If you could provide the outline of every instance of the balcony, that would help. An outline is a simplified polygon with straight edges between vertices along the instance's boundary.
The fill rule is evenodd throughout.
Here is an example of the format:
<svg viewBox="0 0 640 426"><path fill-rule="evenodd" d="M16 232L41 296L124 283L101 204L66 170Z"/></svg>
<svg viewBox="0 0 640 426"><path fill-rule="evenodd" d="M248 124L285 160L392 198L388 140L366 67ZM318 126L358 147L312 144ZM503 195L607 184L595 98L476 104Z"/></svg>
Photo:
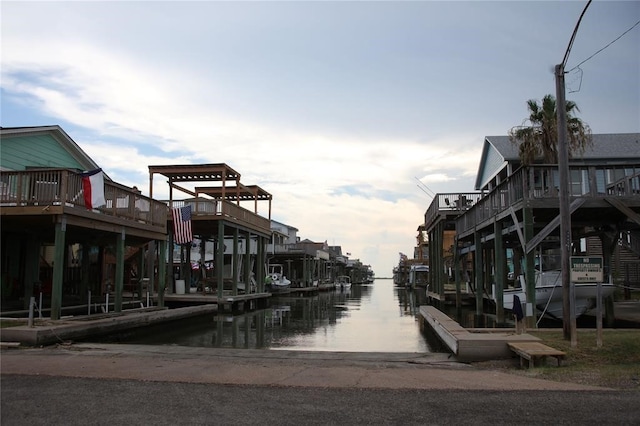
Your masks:
<svg viewBox="0 0 640 426"><path fill-rule="evenodd" d="M170 199L165 204L173 208L185 206L191 206L192 214L192 227L194 235L215 235L217 231L217 222L222 220L232 223L240 228L248 228L265 236L271 236L270 220L272 195L268 192L256 185L245 185L240 182L241 174L223 162L212 164L154 165L149 166L150 181L152 185L154 175L159 174L168 179ZM260 201L268 203L268 218L258 215L258 205ZM174 200L173 191L178 191L191 197L183 200ZM253 211L243 208L240 203L253 204ZM207 186L197 186L204 181Z"/></svg>
<svg viewBox="0 0 640 426"><path fill-rule="evenodd" d="M115 183L105 180L104 189L106 205L89 210L85 206L82 179L79 173L66 169L41 169L29 171L1 171L0 176L0 204L2 216L37 216L63 214L82 217L98 221L105 221L135 227L144 227L155 232L166 233L167 215L167 206L163 203L144 196L137 192Z"/></svg>
<svg viewBox="0 0 640 426"><path fill-rule="evenodd" d="M443 219L452 219L459 216L473 207L482 197L481 193L475 192L473 193L440 193L436 195L425 214L425 228L430 229L433 224Z"/></svg>
<svg viewBox="0 0 640 426"><path fill-rule="evenodd" d="M559 181L557 165L541 165L528 168L521 168L482 197L477 199L468 209L461 211L456 221L456 231L459 235L472 232L474 228L490 225L495 217L523 207L559 209L558 192ZM590 201L589 206L594 208L611 207L609 200L614 198L633 209L640 208L640 161L631 164L615 165L571 166L569 172L569 195L571 200L582 198ZM427 213L433 215L440 211L442 207L434 202Z"/></svg>
<svg viewBox="0 0 640 426"><path fill-rule="evenodd" d="M176 208L187 206L191 206L192 216L192 226L194 229L194 233L198 234L199 222L224 219L235 223L245 225L266 234L270 234L270 220L227 200L218 200L201 197L191 199L167 201L163 202L167 205Z"/></svg>

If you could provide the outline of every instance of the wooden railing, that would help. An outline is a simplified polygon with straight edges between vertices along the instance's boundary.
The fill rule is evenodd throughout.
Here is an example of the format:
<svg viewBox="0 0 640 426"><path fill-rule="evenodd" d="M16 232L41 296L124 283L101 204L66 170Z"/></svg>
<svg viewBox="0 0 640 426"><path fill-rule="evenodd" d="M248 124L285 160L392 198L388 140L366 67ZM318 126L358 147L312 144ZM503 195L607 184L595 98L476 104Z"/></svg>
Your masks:
<svg viewBox="0 0 640 426"><path fill-rule="evenodd" d="M270 233L270 223L269 219L263 217L230 201L222 200L217 200L205 198L199 198L195 200L181 200L165 201L167 206L176 207L191 206L192 211L192 215L200 217L206 216L221 217L226 217L231 218L260 229Z"/></svg>
<svg viewBox="0 0 640 426"><path fill-rule="evenodd" d="M442 214L448 215L451 214L458 215L470 209L482 196L482 194L478 192L473 193L437 193L425 214L425 224L429 227Z"/></svg>
<svg viewBox="0 0 640 426"><path fill-rule="evenodd" d="M558 199L558 170L556 165L542 165L528 168L521 168L514 173L473 204L468 210L462 211L456 222L456 232L465 232L507 210L516 203L532 200ZM610 165L594 166L572 166L569 171L570 183L570 197L604 198L609 197L640 197L640 160L638 163L615 166Z"/></svg>
<svg viewBox="0 0 640 426"><path fill-rule="evenodd" d="M0 204L3 210L3 214L11 214L10 207L49 206L60 206L86 210L84 199L84 193L81 175L67 169L47 169L28 171L0 171ZM167 212L166 204L141 195L137 192L112 182L104 180L104 192L106 205L92 209L92 212L166 228ZM25 214L25 210L21 208L21 214Z"/></svg>

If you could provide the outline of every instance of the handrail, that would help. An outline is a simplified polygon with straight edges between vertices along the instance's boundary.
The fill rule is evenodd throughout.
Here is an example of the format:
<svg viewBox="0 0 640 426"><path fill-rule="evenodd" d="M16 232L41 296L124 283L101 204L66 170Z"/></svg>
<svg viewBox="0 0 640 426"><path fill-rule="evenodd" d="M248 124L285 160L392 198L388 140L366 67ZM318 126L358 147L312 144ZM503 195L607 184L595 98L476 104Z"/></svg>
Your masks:
<svg viewBox="0 0 640 426"><path fill-rule="evenodd" d="M558 199L558 170L556 165L538 165L531 167L518 169L484 196L475 202L471 208L461 213L456 220L456 229L459 233L469 231L479 224L496 216L506 211L516 203L534 200ZM618 196L640 196L640 161L639 163L619 165L589 165L571 166L569 172L570 180L570 197L601 198L613 195Z"/></svg>
<svg viewBox="0 0 640 426"><path fill-rule="evenodd" d="M218 216L225 217L240 221L244 223L264 230L270 233L270 220L259 215L232 202L225 200L217 200L201 197L193 199L165 201L166 205L174 208L186 206L191 206L193 216L199 217L210 216Z"/></svg>
<svg viewBox="0 0 640 426"><path fill-rule="evenodd" d="M81 174L67 169L41 169L22 171L0 171L0 205L5 209L13 207L46 206L61 206L86 210L84 202L84 193ZM119 218L166 228L167 212L166 204L142 195L138 192L106 180L104 184L105 205L90 210L97 214L103 214Z"/></svg>

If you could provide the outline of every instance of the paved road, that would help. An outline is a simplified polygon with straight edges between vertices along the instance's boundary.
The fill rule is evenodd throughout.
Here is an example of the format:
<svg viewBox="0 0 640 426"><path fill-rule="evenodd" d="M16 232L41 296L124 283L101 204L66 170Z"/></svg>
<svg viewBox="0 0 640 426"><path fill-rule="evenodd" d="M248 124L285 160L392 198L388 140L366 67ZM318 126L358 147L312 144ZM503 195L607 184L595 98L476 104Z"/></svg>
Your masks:
<svg viewBox="0 0 640 426"><path fill-rule="evenodd" d="M34 425L205 424L237 425L252 424L443 424L638 424L638 392L613 390L540 380L500 372L480 370L452 361L444 354L370 354L241 350L115 345L82 344L38 349L3 350L0 359L1 378L1 425Z"/></svg>

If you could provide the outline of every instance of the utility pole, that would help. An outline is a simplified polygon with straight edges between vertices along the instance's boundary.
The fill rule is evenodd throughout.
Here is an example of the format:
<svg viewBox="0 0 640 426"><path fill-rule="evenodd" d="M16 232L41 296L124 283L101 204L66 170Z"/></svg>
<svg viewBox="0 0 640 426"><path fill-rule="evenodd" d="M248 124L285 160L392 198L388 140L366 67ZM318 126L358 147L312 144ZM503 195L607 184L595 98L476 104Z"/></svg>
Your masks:
<svg viewBox="0 0 640 426"><path fill-rule="evenodd" d="M559 193L559 203L561 246L561 267L563 306L563 332L565 339L570 339L572 347L577 347L577 338L574 291L574 285L570 279L570 260L572 239L571 224L571 214L569 204L569 177L566 110L565 93L564 64L557 64L555 68L556 90L556 98L558 145Z"/></svg>
<svg viewBox="0 0 640 426"><path fill-rule="evenodd" d="M557 127L558 139L559 199L559 204L561 243L561 262L563 305L563 334L565 339L570 339L571 347L577 347L577 335L575 309L575 288L570 279L570 260L572 239L571 224L571 214L569 204L569 177L567 131L567 123L565 93L565 67L582 18L593 0L589 0L583 10L575 27L563 59L562 63L555 66Z"/></svg>

